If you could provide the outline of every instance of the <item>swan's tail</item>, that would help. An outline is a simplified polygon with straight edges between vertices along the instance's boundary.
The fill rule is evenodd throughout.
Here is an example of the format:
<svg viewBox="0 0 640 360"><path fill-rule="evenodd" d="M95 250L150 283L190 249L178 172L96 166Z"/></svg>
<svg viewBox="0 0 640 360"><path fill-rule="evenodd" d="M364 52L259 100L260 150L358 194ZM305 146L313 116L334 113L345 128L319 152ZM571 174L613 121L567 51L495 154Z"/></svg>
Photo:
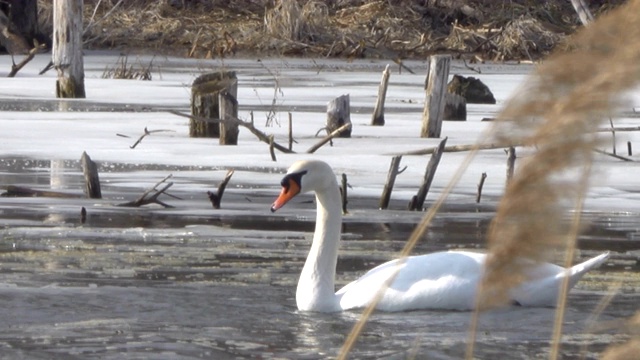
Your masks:
<svg viewBox="0 0 640 360"><path fill-rule="evenodd" d="M568 289L573 288L578 281L590 270L596 268L604 263L608 258L610 254L607 252L574 266L569 269L565 269L554 265L546 264L554 267L551 272L556 274L547 274L550 275L531 282L526 282L520 286L512 290L512 299L514 303L526 306L555 306L557 302L558 296L564 279L568 276Z"/></svg>
<svg viewBox="0 0 640 360"><path fill-rule="evenodd" d="M581 263L573 266L569 272L570 281L569 279L569 289L571 289L582 277L585 273L592 269L596 268L600 266L609 258L610 254L611 253L607 252L602 254Z"/></svg>

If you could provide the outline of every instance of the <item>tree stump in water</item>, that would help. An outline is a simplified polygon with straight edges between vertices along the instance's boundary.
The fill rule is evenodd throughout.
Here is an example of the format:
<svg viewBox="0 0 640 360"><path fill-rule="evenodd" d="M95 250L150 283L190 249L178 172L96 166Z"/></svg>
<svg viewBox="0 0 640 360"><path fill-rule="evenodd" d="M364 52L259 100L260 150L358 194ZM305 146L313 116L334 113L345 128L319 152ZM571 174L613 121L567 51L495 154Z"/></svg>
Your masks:
<svg viewBox="0 0 640 360"><path fill-rule="evenodd" d="M191 98L191 105L192 115L209 119L221 119L219 105L219 95L224 92L230 94L235 100L237 97L237 79L235 71L229 71L225 72L215 72L202 75L195 79L192 85ZM191 118L189 132L190 137L208 137L215 138L220 137L220 124L198 121Z"/></svg>
<svg viewBox="0 0 640 360"><path fill-rule="evenodd" d="M443 115L445 100L446 87L449 71L451 59L451 55L435 55L430 57L430 68L425 87L426 91L426 96L423 113L421 137L435 138L439 138L441 133Z"/></svg>
<svg viewBox="0 0 640 360"><path fill-rule="evenodd" d="M96 163L93 161L91 159L86 152L83 152L81 159L81 163L85 180L85 186L84 190L85 194L88 198L101 199L101 187Z"/></svg>
<svg viewBox="0 0 640 360"><path fill-rule="evenodd" d="M371 126L382 126L385 124L384 111L384 107L390 74L390 67L391 66L387 65L384 70L378 92L378 96L376 104L372 115Z"/></svg>
<svg viewBox="0 0 640 360"><path fill-rule="evenodd" d="M331 133L341 127L347 124L351 124L350 115L350 101L349 94L345 94L329 102L327 106L327 119L326 123L327 133ZM337 135L338 137L347 138L351 137L351 127Z"/></svg>
<svg viewBox="0 0 640 360"><path fill-rule="evenodd" d="M467 103L482 104L495 104L496 102L494 96L488 87L479 79L472 77L466 77L459 75L454 75L452 79L447 86L447 91L450 93L459 95L465 98Z"/></svg>
<svg viewBox="0 0 640 360"><path fill-rule="evenodd" d="M445 98L445 106L443 114L443 119L446 120L462 121L466 121L467 114L466 107L466 100L464 97L454 94L450 93L446 93Z"/></svg>
<svg viewBox="0 0 640 360"><path fill-rule="evenodd" d="M56 98L85 98L84 73L82 47L82 40L83 28L82 24L83 4L83 0L54 0L54 10L53 49L52 54L53 60L53 64L58 74L58 78L56 84Z"/></svg>
<svg viewBox="0 0 640 360"><path fill-rule="evenodd" d="M219 94L219 111L221 120L233 119L237 119L238 109L238 104L236 98L232 95L225 91L224 91ZM237 145L239 130L237 122L226 122L222 121L219 128L220 133L219 144L222 145Z"/></svg>

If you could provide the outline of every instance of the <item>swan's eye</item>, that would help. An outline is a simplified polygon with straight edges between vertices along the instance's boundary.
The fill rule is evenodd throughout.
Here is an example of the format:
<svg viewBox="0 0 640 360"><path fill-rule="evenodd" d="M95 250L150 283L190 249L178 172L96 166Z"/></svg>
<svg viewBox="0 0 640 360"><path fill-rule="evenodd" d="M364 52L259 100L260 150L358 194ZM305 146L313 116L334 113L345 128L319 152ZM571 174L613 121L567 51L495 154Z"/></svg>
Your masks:
<svg viewBox="0 0 640 360"><path fill-rule="evenodd" d="M300 172L287 174L282 180L281 182L281 186L288 191L291 186L291 182L293 182L297 185L298 189L301 188L302 176L308 172L306 171L302 171Z"/></svg>

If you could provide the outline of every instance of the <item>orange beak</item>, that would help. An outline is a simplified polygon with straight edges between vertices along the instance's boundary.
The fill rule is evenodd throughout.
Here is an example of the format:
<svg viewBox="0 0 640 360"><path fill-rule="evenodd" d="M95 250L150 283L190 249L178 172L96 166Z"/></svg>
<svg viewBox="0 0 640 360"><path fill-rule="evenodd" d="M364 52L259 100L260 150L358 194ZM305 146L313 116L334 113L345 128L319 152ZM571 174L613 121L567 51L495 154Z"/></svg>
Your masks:
<svg viewBox="0 0 640 360"><path fill-rule="evenodd" d="M283 186L280 194L274 202L271 207L271 212L274 212L282 207L300 192L300 187L296 181L292 179L289 179L288 186Z"/></svg>

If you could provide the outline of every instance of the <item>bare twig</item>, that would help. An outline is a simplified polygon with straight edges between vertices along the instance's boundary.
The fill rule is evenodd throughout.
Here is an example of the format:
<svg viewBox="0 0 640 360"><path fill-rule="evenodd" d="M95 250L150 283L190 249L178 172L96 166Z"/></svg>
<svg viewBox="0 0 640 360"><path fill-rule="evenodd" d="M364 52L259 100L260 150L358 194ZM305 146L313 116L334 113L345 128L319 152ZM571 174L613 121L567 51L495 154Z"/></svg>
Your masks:
<svg viewBox="0 0 640 360"><path fill-rule="evenodd" d="M166 182L166 181L173 176L170 174L163 179L157 183L151 188L146 191L137 199L126 203L119 204L116 206L129 207L138 207L153 203L158 204L166 208L172 208L172 206L163 202L157 199L159 196L164 193L169 196L169 194L165 192L173 185L173 182L167 183L160 190L156 189L158 186ZM155 191L155 193L149 197L146 196ZM179 199L178 197L172 196L173 197Z"/></svg>
<svg viewBox="0 0 640 360"><path fill-rule="evenodd" d="M47 45L43 44L36 44L36 46L30 50L26 57L19 63L17 64L14 63L11 68L11 70L7 77L11 78L15 76L23 67L33 59L38 52L45 49Z"/></svg>
<svg viewBox="0 0 640 360"><path fill-rule="evenodd" d="M227 185L234 173L233 168L227 171L224 179L219 185L216 193L211 192L207 190L207 194L211 202L214 209L220 209L221 200Z"/></svg>
<svg viewBox="0 0 640 360"><path fill-rule="evenodd" d="M50 61L39 73L39 75L42 75L48 71L53 68L53 61Z"/></svg>
<svg viewBox="0 0 640 360"><path fill-rule="evenodd" d="M143 135L140 136L134 144L129 147L133 150L145 137L154 133L165 132L176 132L173 130L164 129L154 130L148 130L145 126ZM116 134L116 135L124 137L128 137L127 136L120 134Z"/></svg>
<svg viewBox="0 0 640 360"><path fill-rule="evenodd" d="M339 135L343 132L351 128L351 125L352 124L348 123L344 125L335 130L320 141L307 150L307 153L311 154L313 153L325 144L330 141L335 137Z"/></svg>
<svg viewBox="0 0 640 360"><path fill-rule="evenodd" d="M483 187L485 181L488 173L484 172L481 174L481 178L479 183L477 187L476 203L480 203Z"/></svg>

